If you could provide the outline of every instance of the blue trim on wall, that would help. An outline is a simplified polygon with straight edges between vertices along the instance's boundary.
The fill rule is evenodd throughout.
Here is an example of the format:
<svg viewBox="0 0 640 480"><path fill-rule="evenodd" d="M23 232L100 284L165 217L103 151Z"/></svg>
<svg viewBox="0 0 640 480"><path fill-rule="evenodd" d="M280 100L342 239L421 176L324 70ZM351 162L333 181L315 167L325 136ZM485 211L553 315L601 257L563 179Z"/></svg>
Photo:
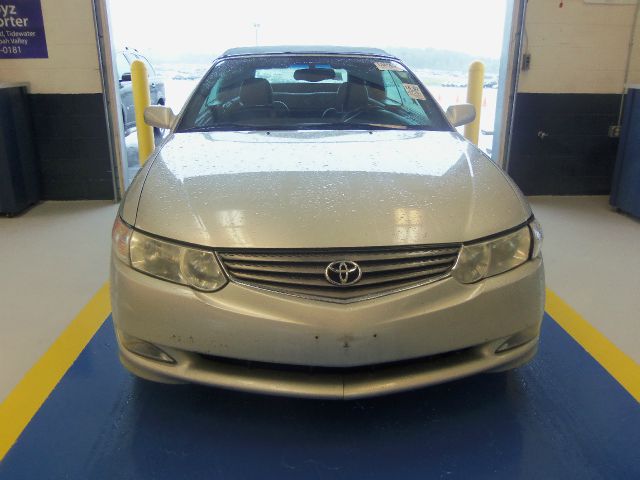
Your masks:
<svg viewBox="0 0 640 480"><path fill-rule="evenodd" d="M519 370L503 374L482 375L413 392L359 401L317 401L252 395L190 385L182 386L160 385L134 379L119 365L111 322L106 322L65 376L0 465L0 479L31 479L250 478L385 478L476 478L640 478L640 408L636 401L549 317L544 320L540 352L533 362Z"/></svg>
<svg viewBox="0 0 640 480"><path fill-rule="evenodd" d="M614 171L614 176L610 201L611 205L640 219L640 87L637 88L629 88L625 98L624 111L621 128L620 145Z"/></svg>

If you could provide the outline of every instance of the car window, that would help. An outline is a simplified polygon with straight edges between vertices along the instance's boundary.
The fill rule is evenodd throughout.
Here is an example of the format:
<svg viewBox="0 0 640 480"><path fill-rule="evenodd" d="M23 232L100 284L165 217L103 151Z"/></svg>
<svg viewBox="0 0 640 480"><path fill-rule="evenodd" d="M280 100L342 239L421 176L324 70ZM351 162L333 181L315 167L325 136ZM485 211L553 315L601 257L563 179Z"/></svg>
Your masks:
<svg viewBox="0 0 640 480"><path fill-rule="evenodd" d="M385 70L382 74L384 85L385 94L390 101L400 104L402 103L400 94L398 90L397 86L390 72Z"/></svg>
<svg viewBox="0 0 640 480"><path fill-rule="evenodd" d="M130 73L130 67L129 63L123 53L118 53L116 57L116 63L118 75L118 78L121 79L123 74L128 73Z"/></svg>
<svg viewBox="0 0 640 480"><path fill-rule="evenodd" d="M194 130L309 129L396 129L447 130L451 128L436 103L428 92L408 69L395 60L361 56L341 56L266 55L262 56L229 58L218 61L201 81L186 107L176 131Z"/></svg>
<svg viewBox="0 0 640 480"><path fill-rule="evenodd" d="M415 115L420 115L422 110L419 101L421 94L413 80L404 75L392 76L395 87L394 91L398 92L401 102L405 109Z"/></svg>
<svg viewBox="0 0 640 480"><path fill-rule="evenodd" d="M153 67L149 61L143 55L137 54L135 55L137 60L141 60L145 65L149 76L155 76L155 71Z"/></svg>
<svg viewBox="0 0 640 480"><path fill-rule="evenodd" d="M256 69L255 78L263 78L267 80L272 84L277 83L290 83L295 82L294 73L298 68L307 68L307 65L293 65L285 68ZM321 83L339 83L347 81L347 71L343 69L334 69L335 73L334 78L320 80Z"/></svg>

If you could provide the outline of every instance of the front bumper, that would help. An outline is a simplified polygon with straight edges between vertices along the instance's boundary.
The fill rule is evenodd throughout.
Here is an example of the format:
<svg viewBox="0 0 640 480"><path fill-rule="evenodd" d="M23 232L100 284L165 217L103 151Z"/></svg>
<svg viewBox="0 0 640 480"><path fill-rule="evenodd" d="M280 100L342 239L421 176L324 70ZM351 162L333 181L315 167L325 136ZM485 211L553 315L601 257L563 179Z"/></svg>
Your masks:
<svg viewBox="0 0 640 480"><path fill-rule="evenodd" d="M176 360L176 365L168 365L139 356L129 351L119 342L121 361L126 368L137 376L158 382L169 383L191 382L256 393L327 399L355 399L405 391L453 380L481 372L505 370L525 363L535 356L538 345L538 335L523 345L497 355L494 350L502 345L503 339L447 355L440 355L405 363L377 366L373 368L356 370L348 369L343 373L298 372L277 368L244 366L235 362L219 361L188 352L164 348L167 353Z"/></svg>
<svg viewBox="0 0 640 480"><path fill-rule="evenodd" d="M135 271L113 259L111 276L113 316L117 331L155 344L176 360L175 364L162 363L139 356L120 345L122 363L137 375L159 381L194 382L254 392L323 398L356 398L410 389L442 382L484 371L505 369L525 362L535 354L544 302L544 277L542 261L537 258L514 270L472 285L462 285L452 278L383 297L345 305L299 298L231 283L221 291L208 294L158 280ZM495 351L508 338L523 331L533 332L526 343L501 353ZM278 365L320 367L321 373L268 367ZM224 360L232 359L266 363L258 368Z"/></svg>

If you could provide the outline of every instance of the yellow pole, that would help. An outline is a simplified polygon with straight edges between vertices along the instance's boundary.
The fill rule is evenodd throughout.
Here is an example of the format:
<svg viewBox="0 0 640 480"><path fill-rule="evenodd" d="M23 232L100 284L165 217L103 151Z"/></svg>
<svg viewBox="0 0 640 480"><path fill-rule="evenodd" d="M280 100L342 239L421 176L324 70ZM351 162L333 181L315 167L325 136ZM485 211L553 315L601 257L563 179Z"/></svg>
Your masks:
<svg viewBox="0 0 640 480"><path fill-rule="evenodd" d="M476 112L476 116L474 121L466 125L464 129L464 135L468 140L477 145L478 143L480 127L480 120L482 101L484 78L484 66L482 62L476 61L469 66L467 94L467 103L474 105Z"/></svg>
<svg viewBox="0 0 640 480"><path fill-rule="evenodd" d="M143 62L139 60L134 60L131 65L132 89L134 104L138 145L138 153L140 165L143 165L154 149L153 127L147 125L144 121L144 111L150 104L150 94L147 71Z"/></svg>

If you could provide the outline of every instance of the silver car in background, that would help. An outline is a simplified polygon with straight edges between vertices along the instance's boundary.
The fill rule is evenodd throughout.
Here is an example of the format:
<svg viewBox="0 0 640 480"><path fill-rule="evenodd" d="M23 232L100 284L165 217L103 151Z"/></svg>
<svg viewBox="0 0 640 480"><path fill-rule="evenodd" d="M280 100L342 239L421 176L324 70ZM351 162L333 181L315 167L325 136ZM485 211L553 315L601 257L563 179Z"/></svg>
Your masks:
<svg viewBox="0 0 640 480"><path fill-rule="evenodd" d="M540 250L542 234L526 200L505 173L453 128L475 118L470 105L451 106L445 115L429 93L402 62L380 50L339 47L259 47L230 50L215 61L177 118L167 107L151 107L144 113L148 123L171 131L134 180L123 201L113 229L111 280L113 317L122 363L137 376L160 382L193 382L252 392L305 397L351 399L413 389L478 373L511 369L530 361L537 349L544 302L544 272Z"/></svg>
<svg viewBox="0 0 640 480"><path fill-rule="evenodd" d="M119 85L119 92L122 108L122 119L125 130L135 127L135 115L131 77L131 64L136 60L142 61L145 65L149 79L150 104L155 105L165 105L166 100L165 87L164 81L156 72L149 60L136 49L126 47L123 51L116 52L116 67Z"/></svg>

